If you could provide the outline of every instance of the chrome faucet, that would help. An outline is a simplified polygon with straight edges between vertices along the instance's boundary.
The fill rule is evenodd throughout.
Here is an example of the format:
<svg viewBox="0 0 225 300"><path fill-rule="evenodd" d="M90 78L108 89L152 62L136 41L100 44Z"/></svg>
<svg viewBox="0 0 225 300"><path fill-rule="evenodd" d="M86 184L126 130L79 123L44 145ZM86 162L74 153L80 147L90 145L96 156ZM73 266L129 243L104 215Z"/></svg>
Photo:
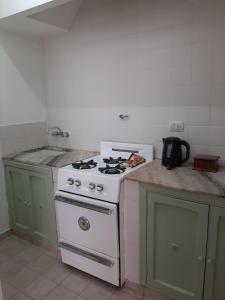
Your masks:
<svg viewBox="0 0 225 300"><path fill-rule="evenodd" d="M47 134L52 134L50 135L57 137L55 136L60 136L66 138L70 137L69 136L69 132L63 131L62 131L60 127L56 126L52 126L54 127L49 127L47 132L49 133Z"/></svg>

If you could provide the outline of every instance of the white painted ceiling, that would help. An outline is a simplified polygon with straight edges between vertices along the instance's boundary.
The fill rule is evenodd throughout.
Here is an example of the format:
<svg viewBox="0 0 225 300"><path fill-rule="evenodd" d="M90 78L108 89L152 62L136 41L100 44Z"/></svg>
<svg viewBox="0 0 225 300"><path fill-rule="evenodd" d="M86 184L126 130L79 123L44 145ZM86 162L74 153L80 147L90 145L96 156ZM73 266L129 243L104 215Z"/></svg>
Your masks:
<svg viewBox="0 0 225 300"><path fill-rule="evenodd" d="M42 38L46 38L50 36L60 34L69 31L72 25L81 4L82 0L34 0L30 1L24 0L0 0L0 28L5 28L5 29L24 34Z"/></svg>

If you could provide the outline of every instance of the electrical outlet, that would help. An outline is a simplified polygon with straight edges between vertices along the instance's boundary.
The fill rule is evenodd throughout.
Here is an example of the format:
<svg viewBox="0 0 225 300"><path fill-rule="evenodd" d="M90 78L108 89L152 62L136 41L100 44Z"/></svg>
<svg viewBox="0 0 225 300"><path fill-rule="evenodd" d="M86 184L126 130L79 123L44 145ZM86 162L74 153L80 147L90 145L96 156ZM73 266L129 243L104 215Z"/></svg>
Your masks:
<svg viewBox="0 0 225 300"><path fill-rule="evenodd" d="M170 132L183 132L184 130L184 122L182 121L170 121L169 124L169 128Z"/></svg>

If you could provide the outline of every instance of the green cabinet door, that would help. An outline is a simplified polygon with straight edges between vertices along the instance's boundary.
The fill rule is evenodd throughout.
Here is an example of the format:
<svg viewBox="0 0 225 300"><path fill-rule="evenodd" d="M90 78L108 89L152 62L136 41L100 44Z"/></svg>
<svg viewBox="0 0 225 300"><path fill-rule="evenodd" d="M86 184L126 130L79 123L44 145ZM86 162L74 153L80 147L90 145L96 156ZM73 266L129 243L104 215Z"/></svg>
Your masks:
<svg viewBox="0 0 225 300"><path fill-rule="evenodd" d="M178 300L202 300L206 250L207 236L208 212L208 207L209 206L179 199L151 191L147 193L145 206L142 211L146 220L146 243L142 242L146 249L146 253L142 253L146 259L146 264L142 268L142 274L144 271L146 285L154 287Z"/></svg>
<svg viewBox="0 0 225 300"><path fill-rule="evenodd" d="M26 177L25 173L22 169L11 167L13 166L7 166L6 169L7 197L8 195L9 207L10 219L11 227L15 229L28 235L31 235L32 220L31 213L31 209L30 200L26 192Z"/></svg>
<svg viewBox="0 0 225 300"><path fill-rule="evenodd" d="M33 235L35 239L39 239L51 242L51 243L56 244L57 239L56 236L56 225L54 209L53 185L52 176L52 172L45 170L38 169L34 171L26 171L26 177L27 195L29 195L29 198L32 203L32 229Z"/></svg>
<svg viewBox="0 0 225 300"><path fill-rule="evenodd" d="M57 235L54 204L52 171L51 169L35 166L31 166L11 161L5 163L6 176L7 194L9 205L9 209L11 224L12 228L30 235L32 238L48 242L54 246L57 244Z"/></svg>
<svg viewBox="0 0 225 300"><path fill-rule="evenodd" d="M225 283L224 279L225 273L225 209L217 207L211 207L210 210L209 231L207 251L206 270L205 281L204 296L204 300L225 300Z"/></svg>

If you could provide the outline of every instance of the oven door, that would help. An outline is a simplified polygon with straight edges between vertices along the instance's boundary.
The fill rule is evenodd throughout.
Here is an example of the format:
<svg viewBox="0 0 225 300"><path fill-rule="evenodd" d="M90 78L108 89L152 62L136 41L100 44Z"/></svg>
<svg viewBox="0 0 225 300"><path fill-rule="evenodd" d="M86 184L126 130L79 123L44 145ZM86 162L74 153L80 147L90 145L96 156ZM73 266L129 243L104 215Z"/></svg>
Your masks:
<svg viewBox="0 0 225 300"><path fill-rule="evenodd" d="M81 247L85 247L98 252L114 258L119 258L118 217L118 212L117 205L85 197L67 193L65 192L57 191L55 199L59 239L61 243L73 245L80 245Z"/></svg>

